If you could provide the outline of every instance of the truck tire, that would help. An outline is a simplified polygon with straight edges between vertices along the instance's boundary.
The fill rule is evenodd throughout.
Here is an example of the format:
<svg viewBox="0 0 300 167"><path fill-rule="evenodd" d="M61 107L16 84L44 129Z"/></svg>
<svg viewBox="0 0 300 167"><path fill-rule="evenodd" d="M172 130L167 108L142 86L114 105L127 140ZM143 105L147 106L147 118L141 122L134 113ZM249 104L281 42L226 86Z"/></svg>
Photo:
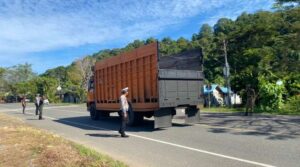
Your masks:
<svg viewBox="0 0 300 167"><path fill-rule="evenodd" d="M96 108L95 104L91 104L90 109L90 116L92 120L98 120L99 118L99 113L96 109Z"/></svg>
<svg viewBox="0 0 300 167"><path fill-rule="evenodd" d="M98 112L100 117L105 118L110 116L110 113L109 112L101 111L99 112Z"/></svg>
<svg viewBox="0 0 300 167"><path fill-rule="evenodd" d="M154 113L155 112L147 112L143 114L145 116L143 117L149 118L153 117Z"/></svg>
<svg viewBox="0 0 300 167"><path fill-rule="evenodd" d="M127 124L130 126L133 126L141 124L144 118L142 114L134 112L130 103L129 104L128 116L128 120Z"/></svg>

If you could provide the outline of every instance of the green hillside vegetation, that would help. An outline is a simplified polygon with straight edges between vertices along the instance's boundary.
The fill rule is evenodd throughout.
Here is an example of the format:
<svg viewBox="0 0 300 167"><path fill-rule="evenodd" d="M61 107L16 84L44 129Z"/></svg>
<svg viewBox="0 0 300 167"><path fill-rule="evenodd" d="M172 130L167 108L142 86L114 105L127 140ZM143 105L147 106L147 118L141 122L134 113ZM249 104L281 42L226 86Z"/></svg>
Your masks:
<svg viewBox="0 0 300 167"><path fill-rule="evenodd" d="M4 96L4 92L8 92L13 95L28 93L30 94L41 93L47 94L52 101L59 101L59 99L52 93L59 83L62 87L64 92L68 92L79 97L81 101L85 101L85 96L88 80L91 75L90 68L95 62L141 46L156 41L160 42L160 50L161 56L167 56L191 49L201 48L204 56L204 72L206 79L206 83L216 83L224 85L223 69L224 65L224 45L226 48L231 71L231 86L234 91L244 96L246 84L251 84L259 95L257 102L257 110L262 111L273 111L300 112L299 109L300 80L300 13L299 0L278 0L274 5L275 9L273 12L269 11L259 11L253 14L243 13L235 20L224 18L219 19L217 23L213 26L206 24L201 26L199 32L192 35L191 39L186 39L182 37L176 40L167 37L160 40L149 38L146 40L135 40L123 48L111 49L105 49L81 59L75 61L70 65L66 67L61 66L56 68L47 70L44 74L38 76L33 73L29 64L8 68L0 68L0 95ZM16 70L20 70L28 73L28 76L14 80L8 77ZM283 85L275 85L278 80L282 81ZM24 90L25 86L29 91Z"/></svg>

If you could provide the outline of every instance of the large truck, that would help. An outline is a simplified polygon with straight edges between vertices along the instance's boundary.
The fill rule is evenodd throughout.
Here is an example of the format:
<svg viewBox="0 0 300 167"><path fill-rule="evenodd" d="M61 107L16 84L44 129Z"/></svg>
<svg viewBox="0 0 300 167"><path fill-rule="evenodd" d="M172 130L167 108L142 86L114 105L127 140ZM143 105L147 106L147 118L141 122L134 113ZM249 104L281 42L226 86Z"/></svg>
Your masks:
<svg viewBox="0 0 300 167"><path fill-rule="evenodd" d="M154 116L154 128L162 128L172 126L172 119L176 112L176 108L180 107L185 115L185 122L189 124L198 123L200 119L200 111L196 106L203 103L203 80L204 78L202 68L202 53L200 49L183 52L179 54L171 56L160 56L159 51L159 43L155 42L120 54L97 62L93 68L93 75L90 80L89 84L87 106L92 120L97 120L101 117L108 117L113 112L118 112L120 109L119 99L122 88L129 87L129 92L128 99L130 107L128 125L136 125L142 122L145 117L149 118Z"/></svg>

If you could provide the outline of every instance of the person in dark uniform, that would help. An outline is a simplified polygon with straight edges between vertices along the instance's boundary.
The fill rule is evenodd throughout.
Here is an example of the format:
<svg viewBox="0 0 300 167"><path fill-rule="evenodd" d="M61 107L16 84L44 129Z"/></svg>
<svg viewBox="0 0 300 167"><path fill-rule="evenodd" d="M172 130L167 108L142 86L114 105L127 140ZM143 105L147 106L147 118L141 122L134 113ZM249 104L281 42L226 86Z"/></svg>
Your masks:
<svg viewBox="0 0 300 167"><path fill-rule="evenodd" d="M251 89L251 85L247 85L246 88L247 97L246 108L245 116L248 116L249 114L252 115L255 103L256 96L255 91L252 87ZM250 109L250 113L249 111Z"/></svg>
<svg viewBox="0 0 300 167"><path fill-rule="evenodd" d="M35 112L36 110L35 114L38 115L39 107L39 103L41 98L39 94L36 95L38 96L36 96L34 101L36 109Z"/></svg>
<svg viewBox="0 0 300 167"><path fill-rule="evenodd" d="M47 96L42 96L40 99L39 105L40 103L39 108L39 120L42 120L43 118L43 108L45 104L48 105L49 103Z"/></svg>
<svg viewBox="0 0 300 167"><path fill-rule="evenodd" d="M44 98L46 97L42 96L39 100L39 101L38 105L39 103L38 107L39 115L39 120L42 120L43 118L42 116L43 114Z"/></svg>
<svg viewBox="0 0 300 167"><path fill-rule="evenodd" d="M21 101L23 114L25 114L26 102L26 96L23 96Z"/></svg>
<svg viewBox="0 0 300 167"><path fill-rule="evenodd" d="M128 115L129 105L127 100L128 92L128 87L125 88L121 90L120 103L120 107L121 105L119 113L121 125L120 126L119 132L121 135L121 137L129 137L125 134L126 124L128 121Z"/></svg>

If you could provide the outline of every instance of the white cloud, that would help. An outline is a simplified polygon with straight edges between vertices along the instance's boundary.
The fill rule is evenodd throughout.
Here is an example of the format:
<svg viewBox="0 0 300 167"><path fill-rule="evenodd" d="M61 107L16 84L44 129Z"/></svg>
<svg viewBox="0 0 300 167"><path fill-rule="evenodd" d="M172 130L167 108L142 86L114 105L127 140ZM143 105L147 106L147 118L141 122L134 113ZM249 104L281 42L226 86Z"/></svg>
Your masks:
<svg viewBox="0 0 300 167"><path fill-rule="evenodd" d="M259 10L269 10L271 9L274 2L273 0L258 0L242 1L237 1L231 0L233 1L228 1L228 2L221 5L215 8L215 12L214 12L201 21L201 23L206 23L212 26L221 18L228 18L234 20L242 13L245 12L249 13L253 13Z"/></svg>
<svg viewBox="0 0 300 167"><path fill-rule="evenodd" d="M200 15L206 16L210 12L209 18L206 21L211 22L219 18L223 13L220 9L224 8L224 12L231 11L229 7L225 8L226 4L236 2L233 0L213 0L209 1L203 0L127 0L104 1L92 0L70 0L66 1L60 0L29 0L21 1L1 0L0 5L0 55L7 54L21 54L42 51L67 47L74 47L90 43L97 43L101 44L114 40L132 40L136 38L143 38L149 36L154 36L168 29L168 26L179 25L188 19ZM253 5L260 4L259 0L249 1L240 0L241 5ZM229 18L237 13L229 13ZM248 9L248 7L242 7L241 9ZM214 12L217 8L218 11Z"/></svg>

